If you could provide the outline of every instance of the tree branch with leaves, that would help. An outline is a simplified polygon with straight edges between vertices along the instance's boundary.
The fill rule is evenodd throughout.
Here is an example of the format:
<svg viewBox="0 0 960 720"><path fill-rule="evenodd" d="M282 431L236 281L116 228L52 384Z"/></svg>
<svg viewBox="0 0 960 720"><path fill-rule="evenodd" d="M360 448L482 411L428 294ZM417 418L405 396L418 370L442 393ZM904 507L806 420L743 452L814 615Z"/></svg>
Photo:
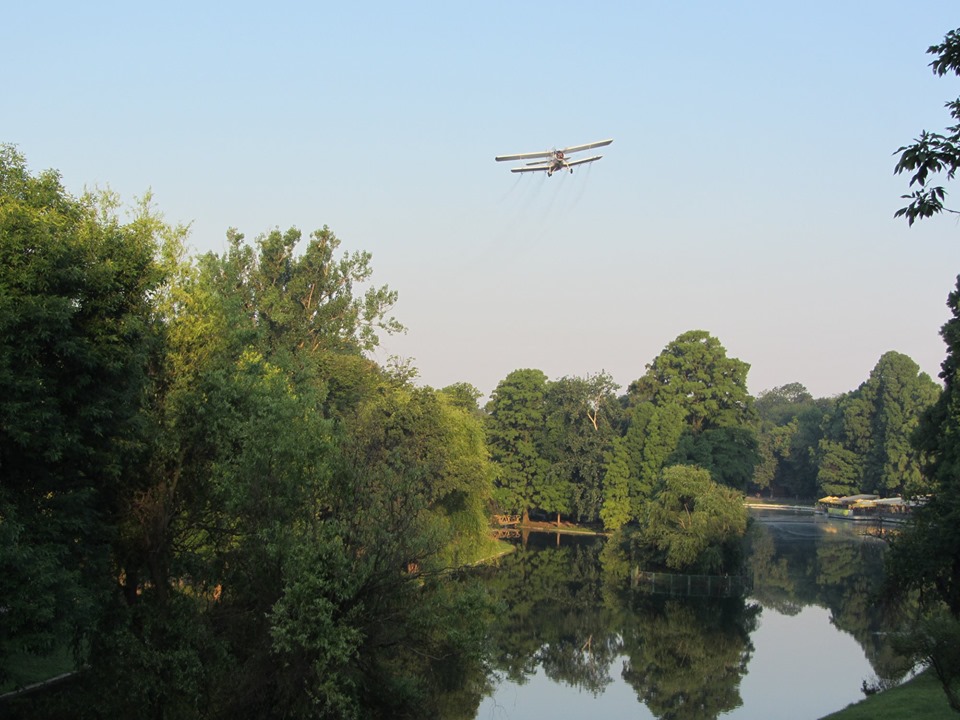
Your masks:
<svg viewBox="0 0 960 720"><path fill-rule="evenodd" d="M907 172L911 174L909 187L916 187L915 191L900 197L910 201L908 205L896 211L895 217L905 217L911 226L918 219L930 217L941 212L960 213L944 206L946 191L942 185L932 185L934 177L945 174L947 180L952 181L960 164L960 98L945 104L956 124L947 127L944 133L922 131L912 144L899 147L894 153L900 156L893 172L898 175ZM960 76L960 29L948 32L943 43L929 47L927 52L937 57L929 65L937 76L941 77L951 71Z"/></svg>

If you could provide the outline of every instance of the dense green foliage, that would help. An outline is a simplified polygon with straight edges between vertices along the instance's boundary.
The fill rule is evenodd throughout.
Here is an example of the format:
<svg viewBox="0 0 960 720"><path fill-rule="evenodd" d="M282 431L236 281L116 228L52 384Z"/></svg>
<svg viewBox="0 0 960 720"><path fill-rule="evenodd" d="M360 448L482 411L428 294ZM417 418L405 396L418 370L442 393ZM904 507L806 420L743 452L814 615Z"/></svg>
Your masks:
<svg viewBox="0 0 960 720"><path fill-rule="evenodd" d="M922 415L938 398L940 391L936 383L907 356L891 351L882 356L866 381L853 391L828 399L814 399L803 386L795 383L762 393L755 404L760 418L758 437L760 461L748 486L752 491L787 494L805 498L866 493L889 497L919 492L926 486L921 471L921 459L911 441Z"/></svg>
<svg viewBox="0 0 960 720"><path fill-rule="evenodd" d="M650 511L650 503L667 486L661 473L671 466L689 465L703 468L710 491L718 483L743 490L752 477L758 457L750 397L745 388L747 364L729 358L717 340L704 331L692 331L672 342L618 403L614 393L617 387L605 372L585 378L567 377L550 382L540 370L516 370L497 385L488 404L487 433L492 458L497 468L495 499L502 510L521 513L526 520L532 510L555 518L559 525L564 514L582 522L602 522L609 531L633 522L644 521ZM684 566L694 567L711 546L743 535L741 524L723 522L721 533L710 533L694 552L684 554Z"/></svg>
<svg viewBox="0 0 960 720"><path fill-rule="evenodd" d="M752 402L745 386L749 365L735 358L728 358L720 342L705 331L695 330L684 333L667 345L648 367L647 372L629 387L629 398L632 404L648 401L659 407L677 405L683 409L686 423L695 435L714 428L739 427L751 422L753 417Z"/></svg>
<svg viewBox="0 0 960 720"><path fill-rule="evenodd" d="M141 485L141 479L131 471L144 452L145 434L141 410L148 386L148 368L157 334L150 301L162 277L154 261L155 241L142 207L132 222L124 226L110 216L112 197L69 198L54 172L30 177L22 157L9 147L0 147L0 478L0 609L0 657L19 650L47 652L67 638L79 648L89 635L108 600L111 547L124 500Z"/></svg>
<svg viewBox="0 0 960 720"><path fill-rule="evenodd" d="M750 487L752 491L806 498L818 497L816 451L823 433L821 428L823 416L835 401L827 399L814 399L802 384L792 383L760 393L754 404L759 417L758 440L759 459Z"/></svg>
<svg viewBox="0 0 960 720"><path fill-rule="evenodd" d="M746 532L747 512L739 493L712 480L709 472L701 467L675 465L664 469L662 476L662 485L646 504L641 519L639 533L643 548L651 555L647 563L676 570L691 570L711 574L718 574L737 569L739 542Z"/></svg>
<svg viewBox="0 0 960 720"><path fill-rule="evenodd" d="M673 340L649 366L646 373L631 385L624 400L628 409L624 417L622 441L616 446L605 480L610 491L605 499L605 517L610 519L608 530L624 526L623 516L641 525L635 540L643 544L647 561L673 569L731 570L735 561L728 550L744 533L746 520L740 495L753 475L758 458L752 399L746 389L747 364L728 357L719 341L703 331L690 331Z"/></svg>
<svg viewBox="0 0 960 720"><path fill-rule="evenodd" d="M923 491L919 457L910 444L922 413L935 402L939 394L938 386L907 356L894 352L888 352L882 356L866 381L857 389L839 398L824 420L824 434L819 447L819 488L824 494L847 495L859 492L890 496Z"/></svg>
<svg viewBox="0 0 960 720"><path fill-rule="evenodd" d="M465 404L466 388L448 394L411 385L409 373L381 369L362 354L377 345L377 332L402 329L388 314L396 296L386 287L369 287L369 254L337 254L340 242L327 227L313 234L302 250L299 231L271 232L250 245L231 230L227 252L190 259L183 250L184 230L167 227L146 202L124 223L112 196L71 199L52 172L32 177L14 149L0 153L0 525L0 609L0 674L22 653L44 654L69 642L85 675L64 698L75 715L139 717L420 717L481 665L484 602L467 584L444 578L449 568L475 559L485 546L492 476L480 417Z"/></svg>
<svg viewBox="0 0 960 720"><path fill-rule="evenodd" d="M545 418L546 377L540 370L524 369L514 371L498 384L488 405L487 435L492 459L497 468L495 497L500 507L511 512L522 512L526 518L529 509L541 501L548 505L547 510L556 511L562 509L551 505L563 501L562 493L554 493L546 487L547 463L541 452Z"/></svg>

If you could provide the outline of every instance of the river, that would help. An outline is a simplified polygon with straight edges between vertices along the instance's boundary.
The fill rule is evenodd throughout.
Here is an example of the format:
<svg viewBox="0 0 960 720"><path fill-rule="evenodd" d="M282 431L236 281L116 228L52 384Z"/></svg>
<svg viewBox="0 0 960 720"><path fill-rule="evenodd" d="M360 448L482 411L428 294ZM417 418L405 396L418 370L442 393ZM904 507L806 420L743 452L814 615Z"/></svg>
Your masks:
<svg viewBox="0 0 960 720"><path fill-rule="evenodd" d="M891 625L873 595L881 578L883 541L868 535L862 525L810 515L765 510L754 512L745 572L753 584L745 593L724 598L654 595L631 582L631 561L616 544L599 538L531 534L526 543L485 574L484 581L499 604L492 638L494 682L474 715L479 720L549 719L603 717L658 718L677 720L708 718L814 720L863 698L863 687L896 683L908 671L905 662L890 652L886 632Z"/></svg>

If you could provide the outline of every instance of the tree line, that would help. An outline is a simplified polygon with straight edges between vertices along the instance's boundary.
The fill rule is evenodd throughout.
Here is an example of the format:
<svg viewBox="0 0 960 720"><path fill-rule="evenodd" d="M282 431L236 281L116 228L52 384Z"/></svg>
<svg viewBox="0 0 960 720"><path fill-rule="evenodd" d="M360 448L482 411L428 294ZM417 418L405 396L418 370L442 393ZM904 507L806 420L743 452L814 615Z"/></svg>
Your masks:
<svg viewBox="0 0 960 720"><path fill-rule="evenodd" d="M737 493L811 499L827 495L874 493L884 496L921 493L925 490L920 453L910 442L924 412L937 401L941 388L907 356L893 351L885 353L860 387L836 397L815 399L802 384L793 383L751 396L746 387L749 364L728 355L718 339L699 329L681 334L656 357L621 396L608 373L552 380L533 368L513 371L496 386L486 407L487 443L497 469L494 498L505 510L601 524L610 531L649 518L649 501L663 490L667 480L681 476L698 483L696 495L728 489Z"/></svg>

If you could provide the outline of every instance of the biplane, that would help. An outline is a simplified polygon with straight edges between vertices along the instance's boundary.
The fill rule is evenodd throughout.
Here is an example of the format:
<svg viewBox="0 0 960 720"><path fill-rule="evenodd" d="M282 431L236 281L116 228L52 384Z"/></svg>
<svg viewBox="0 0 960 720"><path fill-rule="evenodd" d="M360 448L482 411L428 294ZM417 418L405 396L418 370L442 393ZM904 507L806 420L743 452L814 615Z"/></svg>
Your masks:
<svg viewBox="0 0 960 720"><path fill-rule="evenodd" d="M571 174L574 166L592 162L601 159L603 155L599 155L578 159L570 159L569 155L586 150L606 146L612 143L612 138L602 141L546 151L497 156L495 161L535 160L522 166L511 168L511 172L517 173L534 172L546 172L549 177L555 172L568 169Z"/></svg>

